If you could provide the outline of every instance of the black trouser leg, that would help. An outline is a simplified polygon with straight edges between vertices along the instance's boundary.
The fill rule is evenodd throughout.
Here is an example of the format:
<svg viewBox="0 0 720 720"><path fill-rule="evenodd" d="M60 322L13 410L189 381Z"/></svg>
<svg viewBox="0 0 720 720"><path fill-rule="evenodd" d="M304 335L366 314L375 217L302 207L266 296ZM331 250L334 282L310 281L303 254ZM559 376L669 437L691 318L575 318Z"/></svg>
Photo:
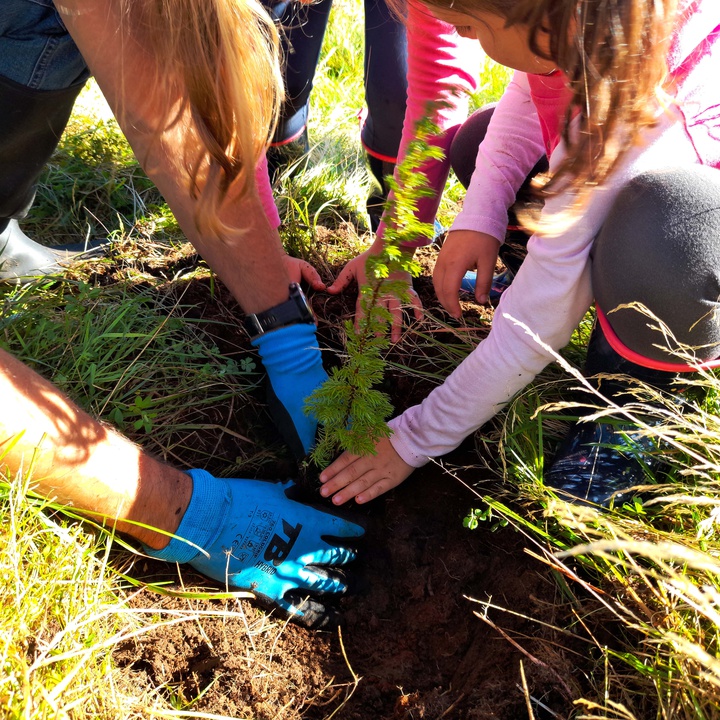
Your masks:
<svg viewBox="0 0 720 720"><path fill-rule="evenodd" d="M76 98L85 82L64 89L43 91L33 90L0 76L0 169L0 222L6 224L10 218L23 218L34 200L36 182L48 160L54 151L68 121Z"/></svg>
<svg viewBox="0 0 720 720"><path fill-rule="evenodd" d="M16 220L25 216L33 202L37 180L56 147L68 121L76 98L85 82L60 90L39 90L31 89L0 76L0 188L0 280L4 281L55 271L59 262L68 258L67 254L61 254L32 241L20 229Z"/></svg>

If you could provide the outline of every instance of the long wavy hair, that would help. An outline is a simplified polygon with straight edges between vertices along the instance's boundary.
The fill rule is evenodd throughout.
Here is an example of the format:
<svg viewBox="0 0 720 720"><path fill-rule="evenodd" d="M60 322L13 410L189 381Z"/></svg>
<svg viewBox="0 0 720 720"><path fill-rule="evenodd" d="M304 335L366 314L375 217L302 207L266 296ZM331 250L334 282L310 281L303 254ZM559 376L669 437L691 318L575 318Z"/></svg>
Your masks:
<svg viewBox="0 0 720 720"><path fill-rule="evenodd" d="M422 0L426 6L462 12L472 16L483 10L505 18L508 26L519 24L528 26L530 47L534 53L555 63L567 76L572 94L570 107L561 128L568 154L543 189L544 196L568 190L573 198L572 216L580 211L592 189L603 183L617 166L627 150L636 142L642 130L656 122L667 74L667 56L671 34L678 10L678 0ZM570 133L570 120L576 116L578 127ZM550 42L542 50L541 35Z"/></svg>
<svg viewBox="0 0 720 720"><path fill-rule="evenodd" d="M254 187L255 168L272 135L283 93L283 83L280 71L278 31L259 0L122 0L122 30L140 39L150 48L158 69L154 87L149 89L157 105L160 124L155 130L159 135L178 122L183 124L176 161L181 162L189 183L189 192L196 201L195 223L199 231L223 238L225 228L218 219L220 207L231 189L241 195Z"/></svg>

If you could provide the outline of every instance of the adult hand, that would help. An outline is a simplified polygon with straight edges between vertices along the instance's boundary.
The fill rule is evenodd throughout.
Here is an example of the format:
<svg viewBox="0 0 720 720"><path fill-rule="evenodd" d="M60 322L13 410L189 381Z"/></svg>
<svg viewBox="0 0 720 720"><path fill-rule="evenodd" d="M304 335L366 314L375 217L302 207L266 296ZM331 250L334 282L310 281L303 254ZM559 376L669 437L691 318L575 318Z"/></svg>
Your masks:
<svg viewBox="0 0 720 720"><path fill-rule="evenodd" d="M314 446L317 427L317 421L314 416L305 413L305 400L328 378L323 366L314 323L300 323L286 326L259 336L252 340L252 344L257 348L267 373L268 387L268 406L274 421L286 442L298 459L304 457Z"/></svg>
<svg viewBox="0 0 720 720"><path fill-rule="evenodd" d="M364 528L327 510L310 506L292 499L294 484L291 480L278 482L244 479L219 479L202 470L191 470L195 491L202 492L202 487L208 484L215 498L219 487L223 492L222 501L213 509L218 520L217 531L188 562L194 569L232 589L250 591L262 601L285 612L294 620L309 627L320 627L330 624L334 618L334 612L326 607L319 596L329 594L336 596L346 591L346 585L336 570L354 559L357 553L342 544L363 536ZM182 522L177 534L184 530Z"/></svg>
<svg viewBox="0 0 720 720"><path fill-rule="evenodd" d="M462 315L459 300L460 287L464 275L468 270L477 269L477 278L475 288L475 297L479 304L486 304L489 300L489 293L497 259L500 242L489 234L465 230L450 231L440 251L433 274L433 282L438 300L451 316L458 318Z"/></svg>
<svg viewBox="0 0 720 720"><path fill-rule="evenodd" d="M358 456L345 452L320 474L319 478L322 484L320 492L323 497L332 497L332 503L339 505L353 498L359 504L366 503L402 483L415 469L403 461L397 453L388 438L382 438L375 446L376 455Z"/></svg>
<svg viewBox="0 0 720 720"><path fill-rule="evenodd" d="M358 288L367 282L366 267L367 257L373 253L373 246L347 263L333 283L326 289L329 294L338 294L346 289L354 280L357 284ZM401 335L403 318L401 301L391 293L380 298L380 304L389 310L393 319L391 325L391 342L399 342ZM402 280L407 282L413 312L416 320L421 320L423 316L422 311L422 304L419 297L412 287L412 278L409 273L399 272L390 274L389 280ZM355 310L356 321L362 317L362 306L359 292Z"/></svg>
<svg viewBox="0 0 720 720"><path fill-rule="evenodd" d="M327 289L316 269L307 261L284 254L283 261L291 283L305 283L314 290L319 291L323 291Z"/></svg>

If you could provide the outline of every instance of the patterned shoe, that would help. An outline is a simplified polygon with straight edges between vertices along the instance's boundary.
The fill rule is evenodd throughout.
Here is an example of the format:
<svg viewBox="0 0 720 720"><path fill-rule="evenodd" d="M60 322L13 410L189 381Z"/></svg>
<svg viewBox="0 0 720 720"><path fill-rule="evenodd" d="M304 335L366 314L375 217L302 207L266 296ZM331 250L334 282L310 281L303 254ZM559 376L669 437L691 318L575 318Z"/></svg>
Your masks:
<svg viewBox="0 0 720 720"><path fill-rule="evenodd" d="M569 501L606 507L612 503L620 505L636 494L632 489L652 481L653 475L662 463L657 441L653 438L632 428L615 423L601 422L577 422L561 444L550 468L544 475L545 485L554 489L559 497Z"/></svg>
<svg viewBox="0 0 720 720"><path fill-rule="evenodd" d="M491 303L496 304L504 292L510 285L515 275L508 269L506 269L494 276L489 293L489 299ZM476 271L468 271L463 278L461 282L461 290L471 293L475 293L476 278L477 276Z"/></svg>

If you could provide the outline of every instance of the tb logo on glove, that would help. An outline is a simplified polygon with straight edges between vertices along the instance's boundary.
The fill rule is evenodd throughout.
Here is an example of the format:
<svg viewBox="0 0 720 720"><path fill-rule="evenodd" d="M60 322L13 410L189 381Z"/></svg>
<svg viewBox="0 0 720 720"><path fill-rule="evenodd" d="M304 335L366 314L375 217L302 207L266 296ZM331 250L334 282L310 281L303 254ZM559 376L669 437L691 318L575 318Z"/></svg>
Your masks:
<svg viewBox="0 0 720 720"><path fill-rule="evenodd" d="M282 564L292 549L303 527L300 523L295 527L291 526L285 519L282 520L283 532L287 537L287 541L275 534L272 539L264 555L265 560L273 563L276 567Z"/></svg>
<svg viewBox="0 0 720 720"><path fill-rule="evenodd" d="M159 551L145 550L152 556L171 561L186 562L203 574L226 585L230 589L248 590L265 603L281 610L297 621L311 627L321 627L331 623L333 614L321 600L320 596L330 594L337 596L348 589L337 569L355 559L355 552L339 543L361 537L364 533L362 526L341 517L331 509L316 508L290 498L294 484L291 480L282 483L247 479L219 479L202 470L190 470L193 481L193 492L190 503L174 537L165 549Z"/></svg>
<svg viewBox="0 0 720 720"><path fill-rule="evenodd" d="M226 551L240 562L248 564L253 562L256 567L270 575L276 573L275 569L283 563L291 551L303 527L299 522L295 527L285 519L278 517L267 511L262 511L259 517L250 516L248 529L234 540L231 547ZM273 566L264 565L263 561L258 559L264 545L264 551L262 555L264 562ZM282 535L275 533L269 536L276 528L281 531Z"/></svg>

